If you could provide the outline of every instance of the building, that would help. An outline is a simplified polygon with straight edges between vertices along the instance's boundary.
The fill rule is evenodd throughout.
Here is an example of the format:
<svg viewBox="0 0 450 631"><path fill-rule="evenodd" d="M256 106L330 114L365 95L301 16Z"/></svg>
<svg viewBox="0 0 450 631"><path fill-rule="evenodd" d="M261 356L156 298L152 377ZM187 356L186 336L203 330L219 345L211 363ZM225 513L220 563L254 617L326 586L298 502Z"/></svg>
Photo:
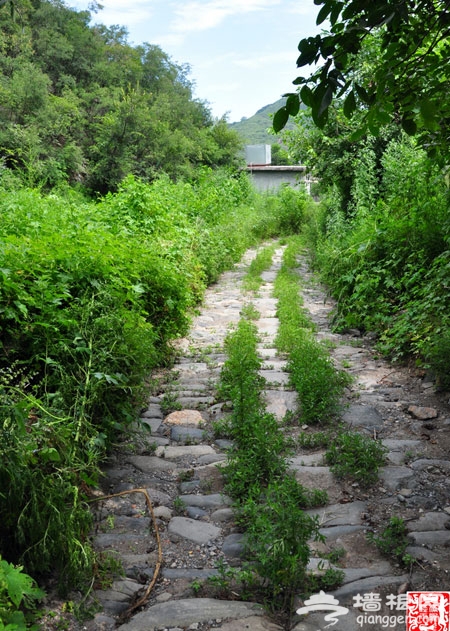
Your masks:
<svg viewBox="0 0 450 631"><path fill-rule="evenodd" d="M310 193L311 181L307 175L307 167L299 165L271 165L271 145L246 145L245 152L247 166L246 169L250 175L254 185L258 191L278 190L284 184L294 187L305 186L308 193Z"/></svg>

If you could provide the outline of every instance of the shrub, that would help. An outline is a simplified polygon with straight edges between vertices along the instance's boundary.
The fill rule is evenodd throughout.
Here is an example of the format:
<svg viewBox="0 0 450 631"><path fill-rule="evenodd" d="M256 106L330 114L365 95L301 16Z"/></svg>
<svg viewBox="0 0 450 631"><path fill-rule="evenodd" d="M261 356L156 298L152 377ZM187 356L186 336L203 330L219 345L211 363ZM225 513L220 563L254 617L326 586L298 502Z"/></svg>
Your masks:
<svg viewBox="0 0 450 631"><path fill-rule="evenodd" d="M327 463L331 465L331 471L338 477L347 477L358 482L365 487L377 482L379 469L384 463L387 450L380 442L357 432L345 431L337 435L326 451L325 458Z"/></svg>

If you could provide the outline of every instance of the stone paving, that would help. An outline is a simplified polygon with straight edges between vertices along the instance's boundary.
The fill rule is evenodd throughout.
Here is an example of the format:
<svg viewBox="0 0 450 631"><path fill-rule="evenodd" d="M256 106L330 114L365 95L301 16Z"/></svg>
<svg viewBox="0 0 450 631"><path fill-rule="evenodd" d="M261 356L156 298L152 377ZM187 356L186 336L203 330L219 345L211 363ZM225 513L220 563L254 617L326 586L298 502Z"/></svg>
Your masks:
<svg viewBox="0 0 450 631"><path fill-rule="evenodd" d="M93 631L109 630L140 631L219 628L225 631L274 631L283 629L256 603L197 597L198 585L217 572L218 559L236 567L241 563L243 534L235 527L230 499L223 494L220 465L225 460L230 441L214 439L210 423L224 417L223 402L216 400L215 385L225 358L221 349L228 328L238 322L243 305L251 301L260 314L257 324L261 339L259 351L264 361L261 373L268 381L265 393L268 409L281 420L288 410L296 410L296 394L290 390L284 362L273 346L278 324L271 286L281 263L282 251L279 247L257 297L241 292L241 281L256 251L250 250L238 264L207 291L201 311L194 320L188 337L177 344L178 359L172 370L153 375L157 385L138 426L111 457L99 493L114 495L96 506L95 544L98 550L117 556L125 573L106 589L96 584L95 596L103 608L86 627ZM388 596L405 593L409 589L450 590L450 580L445 580L450 566L450 533L449 462L446 456L450 426L447 406L437 407L432 382L377 358L369 339L355 330L341 336L331 332L329 321L333 305L303 262L300 271L305 283L303 294L305 307L318 328L318 336L334 343L330 351L336 363L352 373L355 379L347 394L348 404L342 420L348 425L382 440L388 449L388 460L378 484L370 491L336 480L323 459L323 451L295 453L289 465L304 486L327 490L330 504L310 512L318 514L325 543L312 544L311 570L321 571L320 554L339 547L344 552L339 564L344 572L344 582L332 595L349 611L333 626L333 630L383 629L383 622L372 620L357 595L376 594L381 602L377 615L404 616L404 611L387 606ZM412 537L408 551L420 560L408 573L393 560L381 556L365 535L395 514L404 517ZM316 631L327 626L324 610L295 618L294 631ZM145 489L150 497L161 541L162 559L143 494L132 489ZM136 607L127 618L120 617L141 598L155 575L156 581L143 607Z"/></svg>

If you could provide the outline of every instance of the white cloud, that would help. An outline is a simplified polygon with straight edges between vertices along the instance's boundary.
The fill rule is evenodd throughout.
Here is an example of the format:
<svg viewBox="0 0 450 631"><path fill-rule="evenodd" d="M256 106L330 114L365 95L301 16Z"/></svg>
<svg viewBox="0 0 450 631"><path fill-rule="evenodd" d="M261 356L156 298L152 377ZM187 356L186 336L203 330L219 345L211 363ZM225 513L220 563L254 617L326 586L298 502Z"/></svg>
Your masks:
<svg viewBox="0 0 450 631"><path fill-rule="evenodd" d="M103 4L103 9L98 15L102 22L113 24L125 24L130 25L139 24L150 19L153 13L151 5L147 0L130 0L124 5L123 0L101 0L100 4Z"/></svg>
<svg viewBox="0 0 450 631"><path fill-rule="evenodd" d="M258 11L263 11L280 3L280 0L209 0L205 3L200 0L193 0L187 3L183 3L175 9L175 20L171 26L174 31L186 33L189 32L206 30L216 27L229 16L238 15Z"/></svg>

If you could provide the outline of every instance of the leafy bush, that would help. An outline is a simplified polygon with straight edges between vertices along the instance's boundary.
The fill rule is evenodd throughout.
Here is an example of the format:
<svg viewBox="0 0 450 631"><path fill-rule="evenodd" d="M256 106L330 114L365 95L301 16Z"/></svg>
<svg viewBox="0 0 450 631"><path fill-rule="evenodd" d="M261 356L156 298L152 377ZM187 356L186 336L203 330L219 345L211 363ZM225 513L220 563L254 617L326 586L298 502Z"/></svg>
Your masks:
<svg viewBox="0 0 450 631"><path fill-rule="evenodd" d="M3 353L0 359L0 456L0 512L4 537L0 543L0 552L11 562L23 564L27 572L46 573L58 570L62 589L81 584L86 575L92 574L93 554L89 543L90 513L85 502L87 487L95 482L100 463L113 439L135 419L145 399L144 383L155 366L171 360L171 340L186 333L194 309L203 296L205 285L238 260L246 248L266 236L264 226L275 226L273 209L277 204L256 196L245 176L204 169L195 181L174 183L164 177L150 185L131 177L124 179L118 192L95 203L70 190L45 196L30 190L2 191L0 202L0 342Z"/></svg>
<svg viewBox="0 0 450 631"><path fill-rule="evenodd" d="M38 626L33 624L34 612L36 606L36 602L42 599L46 594L36 586L32 578L28 575L24 573L22 567L15 567L4 560L0 556L0 619L1 629L5 631L26 631L24 629L37 630Z"/></svg>
<svg viewBox="0 0 450 631"><path fill-rule="evenodd" d="M325 456L326 461L330 466L332 472L338 477L347 477L358 482L365 487L377 482L379 469L384 463L387 450L381 443L366 435L357 432L345 431L337 435L333 441L328 447Z"/></svg>
<svg viewBox="0 0 450 631"><path fill-rule="evenodd" d="M388 525L382 531L379 536L375 536L374 533L368 533L367 538L370 542L375 544L382 554L392 557L404 565L409 566L414 562L414 558L410 555L406 553L406 549L410 542L407 529L404 521L402 518L394 516L389 521Z"/></svg>

